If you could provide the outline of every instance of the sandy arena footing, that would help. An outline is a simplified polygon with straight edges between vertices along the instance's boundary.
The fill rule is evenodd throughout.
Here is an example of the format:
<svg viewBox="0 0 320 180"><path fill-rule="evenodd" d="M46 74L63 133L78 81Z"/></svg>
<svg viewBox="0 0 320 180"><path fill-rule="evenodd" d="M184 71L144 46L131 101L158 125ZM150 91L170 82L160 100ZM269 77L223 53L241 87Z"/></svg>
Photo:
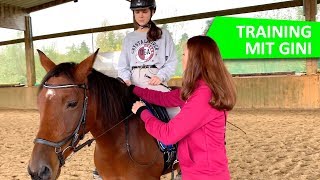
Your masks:
<svg viewBox="0 0 320 180"><path fill-rule="evenodd" d="M320 179L320 111L294 110L237 110L230 113L228 120L244 130L247 134L242 133L241 131L229 124L227 126L227 150L229 161L229 165L232 179L237 180L246 180L250 179L255 180L264 179L269 180L298 179L315 180ZM39 115L37 111L27 110L0 110L0 137L1 141L0 152L0 179L13 180L25 180L30 179L27 173L27 166L31 153L33 145L33 140L37 132L39 121ZM66 180L87 180L92 179L93 161L93 152L94 146L85 148L73 156L66 164L62 171L59 179ZM169 179L167 176L161 179Z"/></svg>

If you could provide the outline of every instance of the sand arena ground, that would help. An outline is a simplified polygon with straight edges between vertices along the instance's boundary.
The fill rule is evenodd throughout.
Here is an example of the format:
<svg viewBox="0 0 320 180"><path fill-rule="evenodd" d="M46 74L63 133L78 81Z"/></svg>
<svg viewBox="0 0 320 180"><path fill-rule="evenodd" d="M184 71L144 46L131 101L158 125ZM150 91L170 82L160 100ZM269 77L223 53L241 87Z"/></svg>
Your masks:
<svg viewBox="0 0 320 180"><path fill-rule="evenodd" d="M320 111L284 110L237 110L230 113L228 120L241 128L247 133L246 135L229 124L227 126L227 151L229 159L229 165L232 178L241 180L250 179L254 180L263 179L269 180L284 179L302 179L315 180L320 179ZM26 169L33 145L33 141L39 124L39 115L37 111L28 110L0 110L0 139L1 143L0 150L0 180L22 180L29 179ZM67 180L85 180L92 179L93 159L93 147L85 148L73 156L66 164L61 173L60 179Z"/></svg>

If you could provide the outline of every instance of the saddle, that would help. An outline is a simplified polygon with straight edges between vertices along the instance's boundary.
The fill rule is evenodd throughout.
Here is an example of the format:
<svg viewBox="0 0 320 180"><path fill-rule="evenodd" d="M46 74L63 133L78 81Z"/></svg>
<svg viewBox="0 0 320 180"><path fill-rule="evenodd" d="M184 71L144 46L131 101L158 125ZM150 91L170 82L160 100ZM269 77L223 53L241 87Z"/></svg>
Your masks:
<svg viewBox="0 0 320 180"><path fill-rule="evenodd" d="M158 145L161 152L163 152L164 163L164 167L163 172L167 171L170 167L172 171L174 165L178 162L177 157L177 144L173 144L167 145L158 140L157 141ZM170 120L169 116L166 110L166 108L152 104L148 103L149 102L144 101L148 110L156 117L163 122L168 123Z"/></svg>

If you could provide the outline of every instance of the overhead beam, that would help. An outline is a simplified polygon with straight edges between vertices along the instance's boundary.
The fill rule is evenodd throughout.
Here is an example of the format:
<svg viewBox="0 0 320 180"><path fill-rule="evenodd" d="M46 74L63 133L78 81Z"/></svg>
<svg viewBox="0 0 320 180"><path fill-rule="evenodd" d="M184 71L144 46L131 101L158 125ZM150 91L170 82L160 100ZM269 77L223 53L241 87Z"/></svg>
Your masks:
<svg viewBox="0 0 320 180"><path fill-rule="evenodd" d="M231 9L201 13L196 14L181 16L168 18L164 19L156 20L157 23L161 24L177 22L193 20L208 18L210 18L218 16L222 16L240 14L257 12L271 10L287 8L302 6L303 2L299 0L294 0L296 1L287 1L275 3L259 5L239 8ZM317 1L320 3L320 0Z"/></svg>
<svg viewBox="0 0 320 180"><path fill-rule="evenodd" d="M0 27L5 28L6 28L25 31L25 21L24 17L28 14L24 9L18 7L0 3Z"/></svg>
<svg viewBox="0 0 320 180"><path fill-rule="evenodd" d="M75 0L56 0L54 1L53 1L43 4L29 8L28 8L25 10L29 13L40 10L51 7L65 3L70 2Z"/></svg>

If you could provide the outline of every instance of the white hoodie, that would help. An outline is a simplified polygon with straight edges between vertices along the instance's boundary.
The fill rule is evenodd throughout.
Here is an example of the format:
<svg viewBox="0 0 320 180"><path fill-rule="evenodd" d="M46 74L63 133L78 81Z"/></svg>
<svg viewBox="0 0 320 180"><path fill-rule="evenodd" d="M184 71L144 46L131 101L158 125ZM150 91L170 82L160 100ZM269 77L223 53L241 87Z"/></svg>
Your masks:
<svg viewBox="0 0 320 180"><path fill-rule="evenodd" d="M162 34L161 38L155 41L148 42L147 37L147 32L139 32L135 31L128 34L125 38L122 45L122 50L119 61L118 66L118 76L124 80L131 80L131 71L133 66L154 65L159 69L157 76L164 82L168 81L175 72L177 63L177 58L175 49L173 41L168 31L162 28Z"/></svg>

